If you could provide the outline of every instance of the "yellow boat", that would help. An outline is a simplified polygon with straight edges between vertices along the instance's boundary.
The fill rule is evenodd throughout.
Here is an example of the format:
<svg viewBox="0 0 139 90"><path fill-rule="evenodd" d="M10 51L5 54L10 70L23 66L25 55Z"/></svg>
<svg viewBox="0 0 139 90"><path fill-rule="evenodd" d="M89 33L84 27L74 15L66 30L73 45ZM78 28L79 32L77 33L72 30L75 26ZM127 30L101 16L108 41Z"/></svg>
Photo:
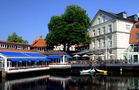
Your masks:
<svg viewBox="0 0 139 90"><path fill-rule="evenodd" d="M103 73L101 74L107 75L107 70L103 70L97 69L95 70L99 73Z"/></svg>

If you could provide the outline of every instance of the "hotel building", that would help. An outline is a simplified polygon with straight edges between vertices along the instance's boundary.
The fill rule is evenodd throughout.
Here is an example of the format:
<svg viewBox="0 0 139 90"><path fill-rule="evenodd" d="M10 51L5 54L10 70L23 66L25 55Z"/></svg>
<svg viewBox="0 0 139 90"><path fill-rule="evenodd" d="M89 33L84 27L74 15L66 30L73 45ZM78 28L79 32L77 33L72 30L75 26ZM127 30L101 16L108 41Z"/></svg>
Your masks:
<svg viewBox="0 0 139 90"><path fill-rule="evenodd" d="M127 13L125 11L117 14L109 12L103 10L99 10L96 14L91 23L91 25L89 30L89 34L92 40L92 42L89 47L91 52L91 56L89 57L93 60L97 60L96 59L100 58L103 60L122 59L124 59L123 54L130 45L129 44L130 31L133 25L137 20L138 22L138 17L137 15L127 16Z"/></svg>

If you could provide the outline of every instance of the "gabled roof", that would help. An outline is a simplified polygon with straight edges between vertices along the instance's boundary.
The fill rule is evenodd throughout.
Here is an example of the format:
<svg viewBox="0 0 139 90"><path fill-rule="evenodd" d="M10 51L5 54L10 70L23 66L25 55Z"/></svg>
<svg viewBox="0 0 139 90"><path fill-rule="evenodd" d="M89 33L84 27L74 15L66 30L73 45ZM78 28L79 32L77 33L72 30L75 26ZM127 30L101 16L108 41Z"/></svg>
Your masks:
<svg viewBox="0 0 139 90"><path fill-rule="evenodd" d="M119 12L118 14L106 11L102 10L99 10L91 22L91 23L95 20L96 16L100 13L103 13L111 17L116 19L123 20L131 22L138 22L134 20L127 17L128 18L124 18L119 15ZM122 12L127 13L125 11Z"/></svg>
<svg viewBox="0 0 139 90"><path fill-rule="evenodd" d="M32 45L32 47L46 47L47 45L46 46L46 42L42 37L42 35L40 35L40 38L35 40L34 41Z"/></svg>

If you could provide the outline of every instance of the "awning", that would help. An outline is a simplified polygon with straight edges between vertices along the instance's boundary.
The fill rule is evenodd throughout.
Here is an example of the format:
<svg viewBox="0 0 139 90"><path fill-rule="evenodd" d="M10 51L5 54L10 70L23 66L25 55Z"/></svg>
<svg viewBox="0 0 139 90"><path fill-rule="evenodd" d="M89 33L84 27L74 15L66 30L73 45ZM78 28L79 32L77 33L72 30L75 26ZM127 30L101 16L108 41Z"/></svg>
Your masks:
<svg viewBox="0 0 139 90"><path fill-rule="evenodd" d="M46 57L49 59L59 59L63 57L60 55L50 55Z"/></svg>
<svg viewBox="0 0 139 90"><path fill-rule="evenodd" d="M66 57L71 59L72 57L69 55Z"/></svg>
<svg viewBox="0 0 139 90"><path fill-rule="evenodd" d="M14 61L20 62L21 61L51 61L51 60L45 57L46 58L8 58L9 60Z"/></svg>

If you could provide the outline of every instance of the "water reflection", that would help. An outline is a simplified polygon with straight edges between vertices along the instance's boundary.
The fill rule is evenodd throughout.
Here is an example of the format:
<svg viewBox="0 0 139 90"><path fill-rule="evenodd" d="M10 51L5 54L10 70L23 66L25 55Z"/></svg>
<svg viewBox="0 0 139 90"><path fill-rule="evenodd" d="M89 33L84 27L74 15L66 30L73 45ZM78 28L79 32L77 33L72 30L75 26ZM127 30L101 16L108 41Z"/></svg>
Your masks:
<svg viewBox="0 0 139 90"><path fill-rule="evenodd" d="M47 75L45 76L41 76L32 78L28 78L15 80L11 80L4 82L3 81L0 85L0 90L135 90L139 89L139 77L125 76L65 76L67 77L59 76L55 76Z"/></svg>

